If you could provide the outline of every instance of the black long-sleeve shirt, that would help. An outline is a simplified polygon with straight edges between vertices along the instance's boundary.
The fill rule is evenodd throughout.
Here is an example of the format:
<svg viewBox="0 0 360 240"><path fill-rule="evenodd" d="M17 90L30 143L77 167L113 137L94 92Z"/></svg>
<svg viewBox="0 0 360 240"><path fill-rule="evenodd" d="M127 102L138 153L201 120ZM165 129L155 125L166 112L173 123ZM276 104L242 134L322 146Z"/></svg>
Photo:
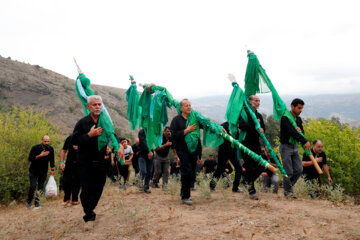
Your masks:
<svg viewBox="0 0 360 240"><path fill-rule="evenodd" d="M62 149L67 151L66 166L72 165L77 162L77 153L78 151L73 148L73 143L72 136L68 136L65 141Z"/></svg>
<svg viewBox="0 0 360 240"><path fill-rule="evenodd" d="M244 145L248 147L260 147L259 136L260 138L260 136L255 127L255 124L252 119L249 112L246 109L245 111L247 115L248 119L247 123L240 115L239 119L239 123L238 126L242 131L247 131L246 136L243 142ZM261 128L265 131L265 126L262 115L256 111L255 112L257 119L260 119L260 124Z"/></svg>
<svg viewBox="0 0 360 240"><path fill-rule="evenodd" d="M299 132L293 127L290 121L286 116L282 116L280 124L280 143L285 144L290 144L289 141L290 137L292 137L299 142L303 144L304 144L308 141L305 137L301 136ZM297 116L296 119L296 123L298 127L300 127L301 130L304 134L303 124L302 126L302 121L301 117Z"/></svg>
<svg viewBox="0 0 360 240"><path fill-rule="evenodd" d="M186 143L185 140L184 130L187 128L186 124L187 120L180 114L173 118L173 119L170 126L170 129L172 133L172 136L175 141L175 149L178 151L189 151ZM196 155L197 154L200 158L199 149L201 153L201 149L198 144ZM202 128L202 127L199 123L199 127Z"/></svg>
<svg viewBox="0 0 360 240"><path fill-rule="evenodd" d="M31 163L29 170L29 172L33 173L34 174L43 174L47 173L48 169L48 165L50 161L50 168L54 168L55 165L54 160L54 152L53 147L49 145L43 148L42 144L37 144L39 145L34 145L31 149L28 159ZM50 151L49 155L36 159L36 158L40 153L44 151Z"/></svg>
<svg viewBox="0 0 360 240"><path fill-rule="evenodd" d="M94 124L96 129L98 124L94 122L90 115L88 115L78 121L74 129L73 136L73 144L78 146L78 160L80 164L106 164L104 159L106 152L106 147L105 145L99 152L98 147L98 137L89 138L88 133Z"/></svg>
<svg viewBox="0 0 360 240"><path fill-rule="evenodd" d="M149 151L150 153L148 146L147 147L146 135L144 129L141 129L138 134L139 142L139 156L143 157L143 158L147 159L148 155Z"/></svg>

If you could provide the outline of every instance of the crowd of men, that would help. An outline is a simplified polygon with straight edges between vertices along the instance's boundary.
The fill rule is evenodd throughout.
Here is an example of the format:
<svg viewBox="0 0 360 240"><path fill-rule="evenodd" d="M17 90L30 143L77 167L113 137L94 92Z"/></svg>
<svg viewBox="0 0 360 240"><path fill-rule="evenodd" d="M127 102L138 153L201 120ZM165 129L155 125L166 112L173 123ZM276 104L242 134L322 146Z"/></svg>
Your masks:
<svg viewBox="0 0 360 240"><path fill-rule="evenodd" d="M97 140L104 130L97 124L102 110L102 100L100 96L93 95L88 98L87 108L91 111L89 115L79 120L75 126L73 133L67 137L60 153L60 168L63 172L64 206L77 205L81 202L85 214L83 218L85 223L92 222L96 219L95 209L101 196L107 176L113 182L118 181L122 189L135 184L129 182L132 167L136 176L140 181L141 191L148 194L152 193L150 187L160 188L160 179L162 178L162 189L166 190L169 177L180 179L181 185L180 193L183 204L192 205L191 191L195 190L197 176L210 177L210 190L214 193L219 178L226 177L234 171L232 190L235 194L242 192L239 187L240 183L246 184L250 199L259 200L254 182L260 177L266 191L270 191L272 185L272 192L277 194L280 182L278 174L267 170L246 154L239 152L230 142L226 141L218 147L217 162L211 153L206 161L202 163L202 146L199 140L196 150L190 151L186 141L186 136L197 130L202 125L189 124L188 119L192 109L190 101L186 98L180 102L181 113L172 119L170 126L163 129L162 145L155 149L149 149L146 140L146 129L140 129L136 142L132 145L130 139L118 138L119 149L116 153L108 146L99 149ZM303 173L305 179L310 182L320 181L320 177L309 157L305 153L302 159L299 154L299 147L291 139L298 141L313 154L315 159L326 174L329 182L332 182L323 147L323 143L319 140L314 140L312 147L308 140L303 136L304 131L300 115L305 104L301 99L294 99L291 104L291 113L297 123L297 128L293 128L287 116L281 117L280 130L280 153L283 165L288 177L283 178L284 195L288 198L297 198L292 188ZM222 124L223 130L237 139L239 132L245 133L242 144L276 167L275 160L270 156L269 149L260 147L260 135L250 115L254 113L260 125L260 132L266 131L262 115L258 111L260 100L258 96L254 95L249 97L250 109L245 109L245 115L241 115L238 122L238 133L231 133L227 122ZM31 163L29 171L30 185L27 201L27 208L31 208L36 187L42 190L47 176L49 162L51 168L50 175L54 174L54 150L49 144L50 136L43 136L40 144L32 147L29 157ZM35 207L39 208L39 197L35 196ZM173 152L174 160L170 161L170 148ZM80 201L78 195L81 188Z"/></svg>

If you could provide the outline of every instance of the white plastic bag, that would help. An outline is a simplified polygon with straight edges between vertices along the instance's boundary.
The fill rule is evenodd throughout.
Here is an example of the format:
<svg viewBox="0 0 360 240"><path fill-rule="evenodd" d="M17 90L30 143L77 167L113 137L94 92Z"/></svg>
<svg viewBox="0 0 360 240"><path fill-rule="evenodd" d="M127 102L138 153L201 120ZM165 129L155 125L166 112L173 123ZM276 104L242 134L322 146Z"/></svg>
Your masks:
<svg viewBox="0 0 360 240"><path fill-rule="evenodd" d="M50 176L45 188L45 196L48 197L53 196L57 196L57 187L56 182L53 176L52 175Z"/></svg>

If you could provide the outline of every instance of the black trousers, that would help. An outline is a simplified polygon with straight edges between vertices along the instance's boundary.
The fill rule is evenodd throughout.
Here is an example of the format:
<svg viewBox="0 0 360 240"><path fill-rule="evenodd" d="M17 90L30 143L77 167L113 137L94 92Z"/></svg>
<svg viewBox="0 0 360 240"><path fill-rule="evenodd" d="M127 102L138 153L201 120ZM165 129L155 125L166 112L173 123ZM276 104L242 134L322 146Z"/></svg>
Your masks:
<svg viewBox="0 0 360 240"><path fill-rule="evenodd" d="M64 198L64 202L70 200L70 197L73 202L74 202L78 201L78 197L80 189L80 185L78 172L76 164L72 164L70 165L66 165L63 175L63 180Z"/></svg>
<svg viewBox="0 0 360 240"><path fill-rule="evenodd" d="M181 195L182 199L186 199L190 197L191 195L191 187L196 169L196 165L197 159L196 153L192 154L186 151L178 151L177 154L180 160L181 181Z"/></svg>
<svg viewBox="0 0 360 240"><path fill-rule="evenodd" d="M45 181L47 176L47 170L45 173L45 171L43 172L39 172L35 173L33 172L29 172L29 174L30 184L28 193L27 202L29 204L31 204L34 197L34 195L37 185L37 190L43 190ZM35 198L35 205L36 207L39 203L39 199L37 195Z"/></svg>
<svg viewBox="0 0 360 240"><path fill-rule="evenodd" d="M225 171L226 164L229 159L235 169L235 178L233 184L232 190L236 192L239 186L241 177L242 169L241 163L237 156L237 149L231 149L230 151L226 149L223 149L219 148L218 155L218 160L217 169L216 169L210 182L210 188L214 189L216 186L216 182Z"/></svg>
<svg viewBox="0 0 360 240"><path fill-rule="evenodd" d="M106 181L106 166L101 164L94 164L88 165L82 164L84 165L78 165L78 169L79 177L81 188L81 192L80 197L83 208L85 215L83 218L85 222L92 220L95 220L96 215L94 211L102 194L103 189Z"/></svg>
<svg viewBox="0 0 360 240"><path fill-rule="evenodd" d="M244 179L246 186L247 184L249 194L255 194L256 190L254 184L255 180L260 176L263 171L265 171L265 168L260 165L254 160L246 154L242 152L242 156L244 161L243 167L245 168ZM247 146L248 148L254 152L259 155L261 155L261 150L260 146Z"/></svg>
<svg viewBox="0 0 360 240"><path fill-rule="evenodd" d="M129 174L129 165L121 165L119 161L118 166L120 174L120 176L122 176L124 180L124 185L126 182L126 180Z"/></svg>

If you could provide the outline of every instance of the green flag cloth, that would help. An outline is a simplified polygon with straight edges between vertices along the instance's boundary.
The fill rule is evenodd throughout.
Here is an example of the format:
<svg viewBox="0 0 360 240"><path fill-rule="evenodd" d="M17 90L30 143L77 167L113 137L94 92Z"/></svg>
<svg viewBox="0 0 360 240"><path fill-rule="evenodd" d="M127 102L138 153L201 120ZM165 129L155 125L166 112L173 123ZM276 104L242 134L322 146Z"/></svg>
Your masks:
<svg viewBox="0 0 360 240"><path fill-rule="evenodd" d="M98 127L102 127L103 131L101 135L97 137L98 141L98 151L109 144L114 147L116 155L119 148L119 145L116 138L114 134L114 129L112 121L108 112L103 102L102 104L102 111L99 117L98 123ZM95 93L90 89L90 80L82 73L80 73L76 80L75 85L77 94L84 108L85 115L89 115L90 111L87 108L87 98ZM125 166L125 164L122 158L120 163Z"/></svg>
<svg viewBox="0 0 360 240"><path fill-rule="evenodd" d="M205 146L216 147L222 144L225 139L231 142L234 146L247 154L258 162L261 166L268 167L270 166L268 162L261 158L261 157L244 146L237 140L222 131L222 127L216 123L209 120L196 111L192 111L188 119L188 123L192 124L196 124L203 127L203 142ZM149 95L157 91L162 92L160 96L159 93L155 93L156 98L163 99L165 95L167 100L158 101L164 104L168 103L177 108L178 113L181 113L180 108L180 103L173 98L166 88L159 86L146 86L142 95L139 102L142 108L148 109L149 114L142 114L142 122L147 122L149 123L156 118L155 109L163 109L163 106L155 107L157 103L154 103L153 99ZM184 138L190 151L196 150L197 143L200 136L199 132L195 131L194 134L186 134L192 137ZM158 141L159 136L152 130L149 131L149 124L147 132L146 137L149 150L154 149L154 147ZM165 117L158 119L166 119ZM154 107L150 107L153 105Z"/></svg>
<svg viewBox="0 0 360 240"><path fill-rule="evenodd" d="M277 92L270 79L266 73L265 69L262 68L256 55L252 52L248 50L248 59L249 57L247 68L245 84L245 92L246 96L253 95L257 93L265 93L271 91L273 100L273 116L275 120L279 120L282 116L286 116L290 121L294 128L297 128L296 122L292 115L281 98ZM306 150L305 151L306 154L309 155L312 153ZM297 142L293 139L289 139L294 143Z"/></svg>
<svg viewBox="0 0 360 240"><path fill-rule="evenodd" d="M131 124L131 129L134 130L135 130L135 128L139 126L140 109L139 108L139 92L138 94L136 83L132 83L130 87L126 92L126 99L128 103L127 114L128 119Z"/></svg>
<svg viewBox="0 0 360 240"><path fill-rule="evenodd" d="M195 115L194 111L192 110L189 115L187 119L186 126L190 125L191 126L195 124L197 128L196 129L196 130L185 135L185 141L187 145L188 149L191 153L195 152L197 148L200 136L200 127Z"/></svg>

